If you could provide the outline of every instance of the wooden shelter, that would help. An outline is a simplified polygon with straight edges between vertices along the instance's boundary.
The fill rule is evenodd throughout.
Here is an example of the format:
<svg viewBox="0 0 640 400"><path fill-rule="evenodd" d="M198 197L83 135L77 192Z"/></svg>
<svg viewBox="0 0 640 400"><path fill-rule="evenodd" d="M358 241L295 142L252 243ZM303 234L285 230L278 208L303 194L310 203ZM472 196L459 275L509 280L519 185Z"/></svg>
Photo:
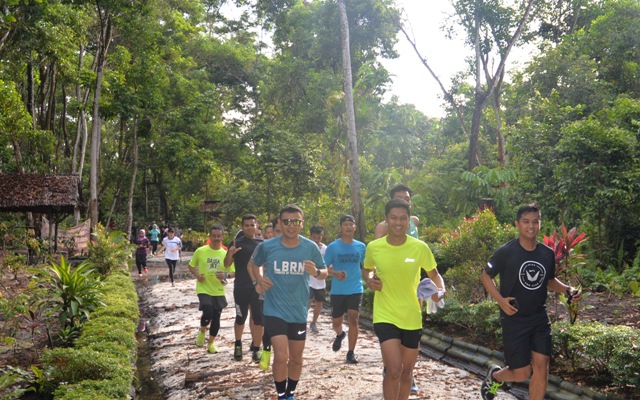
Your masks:
<svg viewBox="0 0 640 400"><path fill-rule="evenodd" d="M220 217L221 213L218 209L221 205L221 201L217 200L204 200L199 207L199 211L204 214L204 220L203 231L207 231L209 217L217 218Z"/></svg>
<svg viewBox="0 0 640 400"><path fill-rule="evenodd" d="M0 212L29 212L43 214L47 214L50 220L56 224L55 242L57 245L57 224L66 216L74 213L75 208L84 208L81 194L80 179L79 175L29 174L0 174Z"/></svg>

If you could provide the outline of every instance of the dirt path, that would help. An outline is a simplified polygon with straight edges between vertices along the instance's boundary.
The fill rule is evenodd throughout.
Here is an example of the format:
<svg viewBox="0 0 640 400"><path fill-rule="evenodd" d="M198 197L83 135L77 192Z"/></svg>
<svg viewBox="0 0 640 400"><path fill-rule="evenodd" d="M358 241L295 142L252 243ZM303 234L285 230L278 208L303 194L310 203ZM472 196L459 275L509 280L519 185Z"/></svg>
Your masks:
<svg viewBox="0 0 640 400"><path fill-rule="evenodd" d="M243 338L244 358L239 363L233 360L233 327L235 315L231 284L227 286L227 298L229 305L223 312L220 331L216 340L217 354L208 354L204 348L196 347L194 343L200 319L200 314L194 288L195 282L186 271L187 255L177 272L181 277L173 288L166 280L167 268L162 259L157 257L149 260L150 273L140 278L132 274L133 279L137 281L141 290L146 311L150 318L148 322L148 338L151 351L152 371L164 389L166 399L194 399L199 398L232 399L276 399L271 370L265 372L252 362L247 352L250 342L247 325ZM318 325L320 333L307 335L303 371L296 395L300 399L330 399L347 398L367 400L382 399L382 365L378 342L372 332L361 329L356 354L360 363L351 365L345 363L346 349L336 353L330 349L335 335L332 330L330 315L326 311L321 315ZM480 378L467 372L421 356L416 365L415 374L420 390L419 394L410 399L458 400L479 399ZM506 393L501 393L495 398L502 400L516 398ZM203 374L202 379L196 382L187 382L194 374Z"/></svg>

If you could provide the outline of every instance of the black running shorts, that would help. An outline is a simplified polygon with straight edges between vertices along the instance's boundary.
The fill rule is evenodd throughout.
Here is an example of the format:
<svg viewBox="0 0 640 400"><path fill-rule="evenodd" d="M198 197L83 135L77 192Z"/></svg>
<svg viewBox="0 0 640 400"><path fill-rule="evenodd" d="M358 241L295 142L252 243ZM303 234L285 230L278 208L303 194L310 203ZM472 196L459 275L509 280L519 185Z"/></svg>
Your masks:
<svg viewBox="0 0 640 400"><path fill-rule="evenodd" d="M310 294L309 298L310 300L314 300L318 302L324 302L326 290L324 288L320 289L317 289L310 287Z"/></svg>
<svg viewBox="0 0 640 400"><path fill-rule="evenodd" d="M251 307L251 314L254 324L259 325L263 325L262 312L263 301L259 299L259 295L256 291L254 287L234 287L233 293L236 306L236 323L240 325L244 324L247 318L249 307Z"/></svg>
<svg viewBox="0 0 640 400"><path fill-rule="evenodd" d="M531 351L545 355L550 356L552 351L552 345L551 326L546 312L533 315L524 317L510 316L501 316L505 362L512 369L517 369L531 365Z"/></svg>
<svg viewBox="0 0 640 400"><path fill-rule="evenodd" d="M399 339L402 346L412 349L417 349L419 346L422 330L421 329L415 330L407 330L401 329L394 325L389 323L374 323L374 330L379 339L380 344L389 339Z"/></svg>
<svg viewBox="0 0 640 400"><path fill-rule="evenodd" d="M285 335L287 336L289 340L293 340L302 341L306 339L306 323L289 323L277 317L263 316L265 331L268 337L273 338L274 336Z"/></svg>
<svg viewBox="0 0 640 400"><path fill-rule="evenodd" d="M332 318L338 318L342 316L349 310L354 310L359 311L362 298L362 293L355 293L357 294L343 295L331 295L332 314Z"/></svg>

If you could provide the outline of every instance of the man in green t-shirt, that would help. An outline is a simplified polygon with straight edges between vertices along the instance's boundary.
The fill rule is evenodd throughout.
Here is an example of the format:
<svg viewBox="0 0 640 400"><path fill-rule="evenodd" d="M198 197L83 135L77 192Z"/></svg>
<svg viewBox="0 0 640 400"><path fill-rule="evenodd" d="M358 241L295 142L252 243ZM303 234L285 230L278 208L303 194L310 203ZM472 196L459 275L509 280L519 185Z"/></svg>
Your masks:
<svg viewBox="0 0 640 400"><path fill-rule="evenodd" d="M373 241L367 246L362 274L365 282L369 288L375 292L374 297L373 317L374 329L379 339L383 361L386 367L386 372L383 379L383 394L385 400L407 399L410 395L413 368L417 359L422 328L422 319L420 305L416 293L420 278L420 270L424 269L429 277L437 286L440 294L444 295L444 282L437 270L434 257L426 243L407 235L411 213L409 204L401 199L392 199L385 206L385 221L388 226L388 235ZM436 292L434 300L438 301L440 297Z"/></svg>
<svg viewBox="0 0 640 400"><path fill-rule="evenodd" d="M200 347L204 345L206 329L210 324L207 349L208 353L217 353L214 341L220 328L220 319L222 311L227 305L225 294L225 285L227 279L235 276L235 271L233 263L225 269L224 260L227 252L221 247L224 234L224 229L221 225L215 224L210 231L210 244L197 248L189 264L189 271L197 278L196 285L196 291L199 301L199 308L202 312L200 327L196 340L196 345Z"/></svg>

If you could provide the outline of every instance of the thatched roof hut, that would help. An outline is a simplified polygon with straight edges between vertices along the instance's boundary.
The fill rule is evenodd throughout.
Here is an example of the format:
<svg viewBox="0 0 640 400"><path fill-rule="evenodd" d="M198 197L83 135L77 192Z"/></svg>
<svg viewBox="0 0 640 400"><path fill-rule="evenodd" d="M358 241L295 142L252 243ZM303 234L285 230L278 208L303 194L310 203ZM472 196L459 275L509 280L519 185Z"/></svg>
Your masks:
<svg viewBox="0 0 640 400"><path fill-rule="evenodd" d="M75 208L84 206L81 198L80 179L78 175L27 174L26 174L0 174L0 212L31 212L47 214L72 214Z"/></svg>

